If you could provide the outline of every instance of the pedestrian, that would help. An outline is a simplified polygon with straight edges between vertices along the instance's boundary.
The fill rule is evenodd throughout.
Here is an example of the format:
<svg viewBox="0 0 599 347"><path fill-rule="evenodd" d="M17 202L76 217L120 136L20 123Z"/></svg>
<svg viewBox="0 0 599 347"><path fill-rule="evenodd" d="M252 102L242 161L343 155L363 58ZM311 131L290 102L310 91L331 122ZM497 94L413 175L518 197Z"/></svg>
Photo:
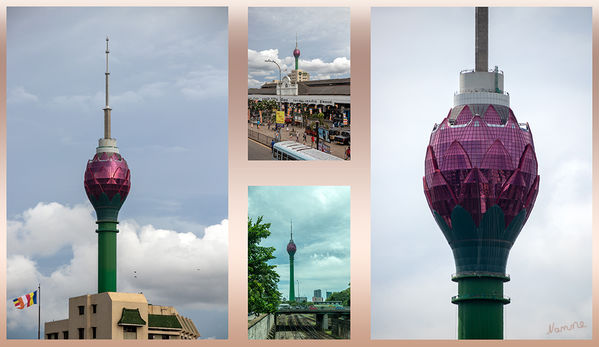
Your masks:
<svg viewBox="0 0 599 347"><path fill-rule="evenodd" d="M350 146L348 146L345 152L345 160L349 160L350 158Z"/></svg>
<svg viewBox="0 0 599 347"><path fill-rule="evenodd" d="M271 142L271 153L275 154L274 153L274 149L275 139L273 138Z"/></svg>
<svg viewBox="0 0 599 347"><path fill-rule="evenodd" d="M314 136L311 136L311 147L315 146L314 145L314 140L315 142Z"/></svg>

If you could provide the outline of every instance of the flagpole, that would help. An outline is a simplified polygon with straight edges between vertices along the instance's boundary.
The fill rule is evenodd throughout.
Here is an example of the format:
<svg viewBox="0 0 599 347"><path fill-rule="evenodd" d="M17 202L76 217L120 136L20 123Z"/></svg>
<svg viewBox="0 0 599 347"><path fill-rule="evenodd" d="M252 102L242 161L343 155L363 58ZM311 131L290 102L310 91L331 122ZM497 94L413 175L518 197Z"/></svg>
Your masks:
<svg viewBox="0 0 599 347"><path fill-rule="evenodd" d="M40 340L40 326L41 308L41 287L39 283L38 284L38 340Z"/></svg>

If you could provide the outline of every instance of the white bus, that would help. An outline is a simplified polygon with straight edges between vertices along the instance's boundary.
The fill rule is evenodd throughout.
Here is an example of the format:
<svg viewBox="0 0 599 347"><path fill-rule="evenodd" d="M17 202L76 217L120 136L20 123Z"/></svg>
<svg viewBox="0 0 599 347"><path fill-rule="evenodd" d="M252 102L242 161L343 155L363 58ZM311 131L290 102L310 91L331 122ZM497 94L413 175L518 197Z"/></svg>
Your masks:
<svg viewBox="0 0 599 347"><path fill-rule="evenodd" d="M342 160L342 159L327 153L318 150L294 141L282 141L274 144L272 155L273 159L278 160Z"/></svg>

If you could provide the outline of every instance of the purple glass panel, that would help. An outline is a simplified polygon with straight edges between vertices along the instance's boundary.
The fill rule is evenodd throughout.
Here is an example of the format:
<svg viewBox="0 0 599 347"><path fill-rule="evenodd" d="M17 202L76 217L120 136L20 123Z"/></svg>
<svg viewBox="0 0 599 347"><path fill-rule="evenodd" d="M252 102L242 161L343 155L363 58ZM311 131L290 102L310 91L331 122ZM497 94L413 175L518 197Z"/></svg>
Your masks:
<svg viewBox="0 0 599 347"><path fill-rule="evenodd" d="M295 253L296 251L296 246L294 242L292 241L290 241L287 246L287 252L290 253Z"/></svg>
<svg viewBox="0 0 599 347"><path fill-rule="evenodd" d="M500 116L493 105L490 105L487 109L484 115L484 120L487 124L491 124L500 125L501 123L501 118Z"/></svg>
<svg viewBox="0 0 599 347"><path fill-rule="evenodd" d="M105 192L110 200L119 192L123 201L126 197L130 189L130 173L126 160L116 153L109 155L105 152L97 154L88 162L84 176L84 184L87 195L98 197Z"/></svg>
<svg viewBox="0 0 599 347"><path fill-rule="evenodd" d="M482 216L491 206L497 204L504 210L506 226L525 207L530 214L537 194L538 186L537 161L531 134L528 127L524 129L520 127L511 109L504 124L494 105L490 105L485 111L484 119L477 115L473 115L469 107L464 105L454 122L450 123L451 110L446 118L432 132L426 154L425 163L424 190L430 209L440 214L449 225L451 212L457 203L469 211L478 226Z"/></svg>
<svg viewBox="0 0 599 347"><path fill-rule="evenodd" d="M465 106L457 117L455 123L456 125L465 124L469 122L472 118L472 112L471 112L469 107L467 106Z"/></svg>

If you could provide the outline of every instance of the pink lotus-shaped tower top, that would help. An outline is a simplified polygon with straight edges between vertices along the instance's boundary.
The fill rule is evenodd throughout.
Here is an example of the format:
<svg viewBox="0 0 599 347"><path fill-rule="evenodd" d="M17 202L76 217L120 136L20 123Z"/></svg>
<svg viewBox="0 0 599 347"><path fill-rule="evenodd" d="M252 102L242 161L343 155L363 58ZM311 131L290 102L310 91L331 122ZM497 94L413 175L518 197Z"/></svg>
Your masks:
<svg viewBox="0 0 599 347"><path fill-rule="evenodd" d="M496 204L503 210L506 227L524 208L528 217L534 205L538 190L539 180L537 173L537 163L531 131L528 124L519 124L509 106L488 105L464 105L453 108L440 125L435 125L427 149L425 163L424 190L430 209L440 215L451 228L451 213L458 204L468 212L478 227L485 212Z"/></svg>
<svg viewBox="0 0 599 347"><path fill-rule="evenodd" d="M288 254L293 255L296 253L296 246L292 239L288 244L286 249L287 249Z"/></svg>
<svg viewBox="0 0 599 347"><path fill-rule="evenodd" d="M295 48L293 52L294 57L296 58L300 56L300 50L297 48Z"/></svg>
<svg viewBox="0 0 599 347"><path fill-rule="evenodd" d="M130 188L130 171L126 161L119 153L103 152L94 155L93 159L88 161L84 177L84 184L86 192L92 202L100 198L103 193L111 200L118 193L122 202L128 195Z"/></svg>

